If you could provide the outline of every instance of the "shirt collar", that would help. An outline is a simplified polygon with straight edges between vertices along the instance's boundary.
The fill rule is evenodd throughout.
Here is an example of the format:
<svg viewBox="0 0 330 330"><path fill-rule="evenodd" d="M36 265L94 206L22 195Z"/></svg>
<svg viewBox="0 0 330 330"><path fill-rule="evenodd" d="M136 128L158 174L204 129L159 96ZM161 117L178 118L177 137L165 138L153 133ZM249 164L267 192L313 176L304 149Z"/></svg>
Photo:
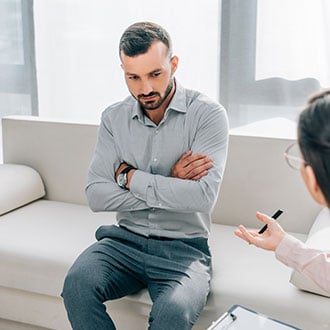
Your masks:
<svg viewBox="0 0 330 330"><path fill-rule="evenodd" d="M179 84L177 80L175 80L176 88L175 94L174 94L172 99L167 109L168 110L170 109L179 112L183 112L184 114L187 110L187 106L185 89Z"/></svg>

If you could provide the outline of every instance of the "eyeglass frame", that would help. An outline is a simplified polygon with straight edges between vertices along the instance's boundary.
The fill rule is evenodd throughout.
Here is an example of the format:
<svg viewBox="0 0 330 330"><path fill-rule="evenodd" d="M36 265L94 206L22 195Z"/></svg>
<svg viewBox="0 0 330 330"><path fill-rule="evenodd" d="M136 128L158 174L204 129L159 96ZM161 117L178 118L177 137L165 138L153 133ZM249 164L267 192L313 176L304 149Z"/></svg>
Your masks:
<svg viewBox="0 0 330 330"><path fill-rule="evenodd" d="M284 153L284 156L287 163L289 167L295 170L300 170L302 164L303 165L306 167L310 164L308 163L301 157L294 156L290 154L290 150L297 146L299 144L296 142L294 142L287 147ZM291 160L300 163L300 167L299 168L294 166L290 161Z"/></svg>

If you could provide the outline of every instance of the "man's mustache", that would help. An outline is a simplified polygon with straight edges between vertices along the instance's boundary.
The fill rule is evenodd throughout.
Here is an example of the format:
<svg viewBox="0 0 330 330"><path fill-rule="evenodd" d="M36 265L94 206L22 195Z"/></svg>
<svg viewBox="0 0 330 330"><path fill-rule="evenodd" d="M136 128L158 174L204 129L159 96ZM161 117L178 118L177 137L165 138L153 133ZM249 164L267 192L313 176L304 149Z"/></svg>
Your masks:
<svg viewBox="0 0 330 330"><path fill-rule="evenodd" d="M138 99L150 97L155 96L159 96L161 95L157 92L150 92L150 93L146 95L144 94L142 94L138 95Z"/></svg>

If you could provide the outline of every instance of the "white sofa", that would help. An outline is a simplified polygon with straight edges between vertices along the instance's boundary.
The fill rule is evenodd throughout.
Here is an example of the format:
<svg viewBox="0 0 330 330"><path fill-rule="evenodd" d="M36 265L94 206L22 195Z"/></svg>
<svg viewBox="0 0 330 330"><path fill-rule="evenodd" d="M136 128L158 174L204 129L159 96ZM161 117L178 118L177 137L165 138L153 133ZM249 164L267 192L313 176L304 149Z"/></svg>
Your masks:
<svg viewBox="0 0 330 330"><path fill-rule="evenodd" d="M13 116L2 118L3 148L4 165L0 165L0 197L7 202L2 206L4 213L0 217L0 329L70 329L60 294L66 273L76 257L93 242L95 229L102 224L115 223L115 213L93 213L87 206L84 191L86 176L96 139L98 125L45 120L34 117ZM299 174L288 167L282 157L284 149L291 143L295 134L294 129L288 138L279 138L270 134L266 137L245 135L244 131L233 130L230 137L229 153L225 175L217 203L214 210L210 243L213 256L214 272L209 300L194 329L205 329L218 317L233 304L239 304L304 329L330 329L330 298L300 290L290 283L291 270L277 261L272 253L248 245L233 234L234 228L241 223L253 228L261 226L254 217L256 209L269 214L281 207L285 212L279 222L288 230L304 241L320 209L310 198ZM145 290L136 295L106 303L119 329L145 329L151 301ZM26 165L16 167L12 164Z"/></svg>

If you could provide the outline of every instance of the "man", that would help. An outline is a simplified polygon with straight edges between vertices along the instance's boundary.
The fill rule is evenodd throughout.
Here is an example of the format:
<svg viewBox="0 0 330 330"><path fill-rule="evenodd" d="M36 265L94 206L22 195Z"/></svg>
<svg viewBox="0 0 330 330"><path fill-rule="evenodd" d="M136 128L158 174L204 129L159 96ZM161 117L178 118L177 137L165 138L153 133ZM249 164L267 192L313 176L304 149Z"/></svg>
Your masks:
<svg viewBox="0 0 330 330"><path fill-rule="evenodd" d="M174 75L178 65L178 58L172 55L171 39L163 28L153 23L144 22L131 25L121 37L119 51L126 82L132 96L107 108L102 115L96 148L90 167L86 192L90 207L94 211L117 211L118 226L101 226L96 233L97 242L81 254L70 270L66 278L62 295L73 329L116 329L103 304L107 300L119 298L136 292L147 287L153 304L149 319L149 329L191 329L206 302L211 274L211 259L207 239L210 228L210 213L216 200L226 161L228 138L228 125L225 110L218 104L198 92L185 89L175 80Z"/></svg>

